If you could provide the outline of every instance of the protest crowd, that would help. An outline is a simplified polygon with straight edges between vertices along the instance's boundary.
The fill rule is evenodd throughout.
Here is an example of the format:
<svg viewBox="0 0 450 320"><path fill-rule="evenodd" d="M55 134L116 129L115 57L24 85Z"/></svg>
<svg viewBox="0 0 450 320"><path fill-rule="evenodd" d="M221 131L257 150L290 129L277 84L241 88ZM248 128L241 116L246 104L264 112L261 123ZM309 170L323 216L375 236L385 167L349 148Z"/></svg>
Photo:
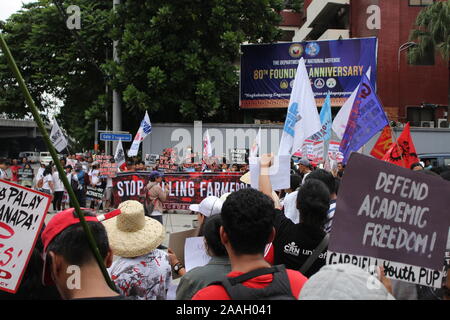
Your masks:
<svg viewBox="0 0 450 320"><path fill-rule="evenodd" d="M326 265L327 248L335 217L336 203L339 199L339 190L346 168L340 161L330 171L305 158L291 158L289 188L273 191L267 170L273 162L273 154L261 156L258 190L250 187L216 196L208 196L199 203L190 203L189 208L192 214L197 214L199 223L196 235L201 238L210 262L189 270L173 250L162 245L166 234L162 219L169 191L162 183L165 176L175 172L189 173L193 169L208 173L232 174L237 172L241 181L249 185L249 165L204 164L196 167L179 165L176 169L161 168L157 162L150 166L141 161L127 161L120 166L114 165L114 158L101 156L67 156L61 162L90 226L109 274L116 287L116 292L108 286L92 254L68 195L54 166L41 165L36 174L26 171L31 166L27 162L0 160L0 178L51 195L54 216L43 229L34 248L20 288L15 295L1 292L0 299L108 299L166 300L171 286L176 288L173 300L225 300L364 299L368 300L413 299L449 299L448 277L443 279L443 287L438 289L387 278L381 266L374 276L361 268L348 263ZM119 173L140 173L145 172L151 177L138 200L124 200L116 207L113 200L113 177ZM424 163L416 162L409 166L411 170L442 178L442 183L450 178L450 171L441 168L425 167ZM78 265L81 270L81 289L72 290L66 286L68 275L64 271L72 265ZM102 222L96 216L119 208L121 214ZM100 197L89 197L88 186L103 189ZM112 176L99 171L106 160L109 172L116 171ZM369 280L378 285L367 286Z"/></svg>

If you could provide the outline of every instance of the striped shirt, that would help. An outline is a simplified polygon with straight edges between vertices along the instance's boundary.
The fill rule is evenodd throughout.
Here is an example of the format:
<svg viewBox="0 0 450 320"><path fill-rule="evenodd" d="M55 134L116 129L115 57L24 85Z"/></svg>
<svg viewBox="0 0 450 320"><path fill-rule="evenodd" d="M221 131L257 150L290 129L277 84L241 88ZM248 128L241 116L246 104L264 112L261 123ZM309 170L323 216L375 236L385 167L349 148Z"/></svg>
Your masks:
<svg viewBox="0 0 450 320"><path fill-rule="evenodd" d="M325 230L328 234L331 230L332 220L333 220L336 207L336 200L331 200L329 209L327 213L327 221L325 225Z"/></svg>

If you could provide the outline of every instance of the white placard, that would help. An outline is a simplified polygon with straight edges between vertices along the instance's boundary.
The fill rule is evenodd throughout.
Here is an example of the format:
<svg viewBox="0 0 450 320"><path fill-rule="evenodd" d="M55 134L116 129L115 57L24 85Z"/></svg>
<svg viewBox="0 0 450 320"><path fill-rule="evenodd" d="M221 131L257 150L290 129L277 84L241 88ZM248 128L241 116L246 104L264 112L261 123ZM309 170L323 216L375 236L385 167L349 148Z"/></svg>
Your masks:
<svg viewBox="0 0 450 320"><path fill-rule="evenodd" d="M281 190L290 188L290 155L279 155L274 157L274 161L273 165L269 169L269 174L272 187L273 190ZM260 161L260 157L256 158L249 158L251 184L252 188L259 190Z"/></svg>
<svg viewBox="0 0 450 320"><path fill-rule="evenodd" d="M211 257L207 253L204 242L204 237L193 237L189 238L186 238L185 247L185 256L184 254L186 271L189 271L196 267L204 266L210 261Z"/></svg>
<svg viewBox="0 0 450 320"><path fill-rule="evenodd" d="M51 196L0 179L0 289L14 294L18 290L24 271L25 271L33 249L51 202Z"/></svg>

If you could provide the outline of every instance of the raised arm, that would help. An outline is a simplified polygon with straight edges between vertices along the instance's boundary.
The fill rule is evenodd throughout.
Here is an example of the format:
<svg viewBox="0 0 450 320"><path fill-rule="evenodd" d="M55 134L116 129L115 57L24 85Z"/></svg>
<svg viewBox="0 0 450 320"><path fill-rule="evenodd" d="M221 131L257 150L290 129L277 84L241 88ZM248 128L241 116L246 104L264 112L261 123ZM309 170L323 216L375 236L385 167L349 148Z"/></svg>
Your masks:
<svg viewBox="0 0 450 320"><path fill-rule="evenodd" d="M269 173L269 169L270 167L273 163L273 155L272 153L270 154L263 154L261 157L261 162L259 180L259 189L260 191L268 196L274 201L276 209L281 209L280 205L279 207L279 203L273 196L273 192L270 180Z"/></svg>

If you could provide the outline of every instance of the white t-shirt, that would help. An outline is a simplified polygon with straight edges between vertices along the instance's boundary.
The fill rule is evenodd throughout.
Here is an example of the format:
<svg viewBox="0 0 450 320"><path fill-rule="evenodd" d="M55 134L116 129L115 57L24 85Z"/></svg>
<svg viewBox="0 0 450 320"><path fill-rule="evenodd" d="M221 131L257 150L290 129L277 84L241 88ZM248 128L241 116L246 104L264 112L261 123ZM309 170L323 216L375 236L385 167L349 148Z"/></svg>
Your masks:
<svg viewBox="0 0 450 320"><path fill-rule="evenodd" d="M112 179L113 178L109 177L108 176L107 181L106 187L111 188L113 187L113 184Z"/></svg>
<svg viewBox="0 0 450 320"><path fill-rule="evenodd" d="M96 186L101 184L100 178L98 177L99 175L99 170L95 169L94 169L90 171L89 174L91 182L92 185L96 185Z"/></svg>
<svg viewBox="0 0 450 320"><path fill-rule="evenodd" d="M43 185L42 189L49 190L51 190L49 182L53 182L53 179L51 174L47 174L43 179Z"/></svg>
<svg viewBox="0 0 450 320"><path fill-rule="evenodd" d="M298 191L294 191L286 195L284 199L284 213L286 217L290 219L293 223L299 223L299 218L300 214L296 206L297 200Z"/></svg>
<svg viewBox="0 0 450 320"><path fill-rule="evenodd" d="M54 191L56 192L60 192L64 191L64 186L62 182L59 178L59 174L57 171L53 173L52 177L54 185Z"/></svg>

